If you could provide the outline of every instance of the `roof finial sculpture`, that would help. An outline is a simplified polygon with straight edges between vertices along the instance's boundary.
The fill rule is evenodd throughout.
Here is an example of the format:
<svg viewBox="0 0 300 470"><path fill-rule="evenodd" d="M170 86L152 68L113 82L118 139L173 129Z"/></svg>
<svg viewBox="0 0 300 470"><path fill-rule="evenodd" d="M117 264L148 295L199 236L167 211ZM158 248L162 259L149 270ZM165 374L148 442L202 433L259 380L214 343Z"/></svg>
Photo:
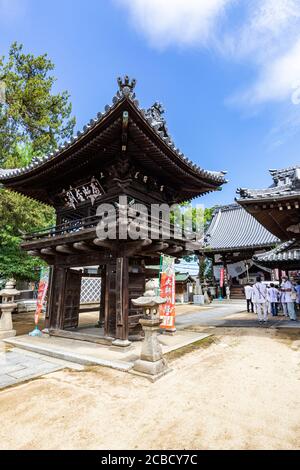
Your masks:
<svg viewBox="0 0 300 470"><path fill-rule="evenodd" d="M118 84L120 93L124 96L128 96L132 95L132 94L137 82L136 79L134 79L130 80L129 76L127 75L123 77L125 78L120 77L119 76L117 80Z"/></svg>
<svg viewBox="0 0 300 470"><path fill-rule="evenodd" d="M146 117L151 121L151 125L154 127L163 134L164 137L170 137L168 131L167 124L166 126L166 121L163 116L165 112L165 110L162 104L158 102L155 102L146 112Z"/></svg>

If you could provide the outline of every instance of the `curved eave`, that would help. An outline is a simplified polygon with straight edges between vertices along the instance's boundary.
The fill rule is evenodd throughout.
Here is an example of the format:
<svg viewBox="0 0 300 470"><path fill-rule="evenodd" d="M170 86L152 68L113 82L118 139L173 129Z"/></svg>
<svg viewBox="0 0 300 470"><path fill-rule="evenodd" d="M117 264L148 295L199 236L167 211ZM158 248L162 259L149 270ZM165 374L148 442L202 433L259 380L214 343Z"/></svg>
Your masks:
<svg viewBox="0 0 300 470"><path fill-rule="evenodd" d="M195 182L196 186L201 182L204 193L216 190L223 184L227 182L222 174L214 174L204 170L194 164L183 155L175 146L171 139L165 139L151 124L151 120L145 117L145 112L139 108L136 102L127 97L116 100L112 106L106 106L104 113L99 113L97 119L93 120L78 133L76 137L59 148L56 152L45 157L38 162L32 163L26 168L15 170L11 173L0 175L0 181L7 187L16 187L27 181L38 178L42 175L47 175L51 174L52 169L66 163L71 160L73 155L81 151L91 143L94 139L117 119L125 109L130 112L131 118L134 116L138 124L143 130L150 140L172 163L174 167L179 169Z"/></svg>
<svg viewBox="0 0 300 470"><path fill-rule="evenodd" d="M250 251L263 249L270 248L274 246L274 243L265 243L267 244L252 245L236 246L231 247L213 248L208 246L201 249L201 252L209 254L209 253L214 254L222 253L227 252L238 252L245 251L249 252Z"/></svg>

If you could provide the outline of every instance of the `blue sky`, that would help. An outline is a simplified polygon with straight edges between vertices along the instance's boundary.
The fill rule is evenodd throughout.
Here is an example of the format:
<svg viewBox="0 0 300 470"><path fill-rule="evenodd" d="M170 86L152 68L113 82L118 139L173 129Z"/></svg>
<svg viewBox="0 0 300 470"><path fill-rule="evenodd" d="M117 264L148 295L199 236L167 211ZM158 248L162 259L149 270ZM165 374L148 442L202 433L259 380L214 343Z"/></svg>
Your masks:
<svg viewBox="0 0 300 470"><path fill-rule="evenodd" d="M138 80L136 91L141 105L148 108L156 99L164 104L169 128L176 145L191 159L206 169L228 171L229 184L224 187L223 192L210 195L201 200L206 205L233 202L236 187L265 187L271 183L268 168L280 168L299 163L300 119L300 0L53 0L49 2L38 0L0 0L0 55L6 54L10 44L15 40L24 44L25 50L37 54L47 52L56 65L57 90L68 89L79 129L109 103L117 88L116 77L125 73Z"/></svg>

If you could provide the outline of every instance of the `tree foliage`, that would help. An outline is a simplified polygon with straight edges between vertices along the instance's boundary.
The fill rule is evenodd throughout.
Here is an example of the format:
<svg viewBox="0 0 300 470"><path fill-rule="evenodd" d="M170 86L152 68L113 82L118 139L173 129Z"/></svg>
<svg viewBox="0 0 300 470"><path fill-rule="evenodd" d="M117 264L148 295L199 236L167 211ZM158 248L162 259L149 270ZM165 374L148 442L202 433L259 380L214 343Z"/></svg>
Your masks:
<svg viewBox="0 0 300 470"><path fill-rule="evenodd" d="M39 272L39 268L42 264L41 259L29 257L20 247L21 239L23 233L32 232L41 228L53 225L54 221L54 212L52 208L42 205L37 202L15 193L2 189L0 192L0 277L7 278L13 277L22 280L36 280Z"/></svg>
<svg viewBox="0 0 300 470"><path fill-rule="evenodd" d="M7 59L0 56L0 80L2 88L2 99L0 105L0 165L7 168L20 166L20 152L26 146L29 160L34 156L39 157L55 149L60 141L72 136L75 123L75 119L70 117L72 108L69 102L69 95L65 90L61 93L54 94L53 89L56 79L51 73L55 67L46 54L38 56L23 53L23 45L13 43L10 48Z"/></svg>
<svg viewBox="0 0 300 470"><path fill-rule="evenodd" d="M208 259L194 255L190 256L186 256L184 259L188 262L197 261L199 268L199 275L200 279L208 278L212 277L212 268L211 264ZM215 208L214 207L210 208L205 208L203 213L199 212L192 208L189 210L193 210L192 215L194 228L196 227L197 219L201 219L203 226L203 231L205 232L209 225L212 219Z"/></svg>
<svg viewBox="0 0 300 470"><path fill-rule="evenodd" d="M61 93L53 93L53 89L56 79L51 73L55 67L46 54L38 56L23 53L23 45L13 43L6 58L0 56L0 168L17 168L25 166L34 158L38 158L56 149L61 140L72 137L75 121L71 116L71 105L69 101L69 94L65 91ZM54 210L30 199L0 188L0 277L5 278L13 277L24 280L34 280L38 277L39 267L43 264L41 260L30 257L20 248L21 234L41 229L54 224Z"/></svg>

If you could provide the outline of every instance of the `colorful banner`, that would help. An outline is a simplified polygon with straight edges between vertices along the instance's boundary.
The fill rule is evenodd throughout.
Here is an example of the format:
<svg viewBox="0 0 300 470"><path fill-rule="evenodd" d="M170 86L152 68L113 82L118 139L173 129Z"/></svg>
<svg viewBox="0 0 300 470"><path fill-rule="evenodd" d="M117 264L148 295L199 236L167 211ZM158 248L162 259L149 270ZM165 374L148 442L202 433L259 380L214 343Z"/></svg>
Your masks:
<svg viewBox="0 0 300 470"><path fill-rule="evenodd" d="M160 296L167 300L165 304L161 305L160 308L161 328L165 330L172 331L176 331L175 322L175 259L171 257L167 256L161 256L160 283Z"/></svg>
<svg viewBox="0 0 300 470"><path fill-rule="evenodd" d="M224 268L221 268L220 273L220 288L223 288L224 284L224 280L225 270Z"/></svg>
<svg viewBox="0 0 300 470"><path fill-rule="evenodd" d="M42 311L48 287L49 281L49 268L41 268L41 271L39 285L38 289L37 306L35 314L35 325L37 326L38 324L40 315Z"/></svg>

